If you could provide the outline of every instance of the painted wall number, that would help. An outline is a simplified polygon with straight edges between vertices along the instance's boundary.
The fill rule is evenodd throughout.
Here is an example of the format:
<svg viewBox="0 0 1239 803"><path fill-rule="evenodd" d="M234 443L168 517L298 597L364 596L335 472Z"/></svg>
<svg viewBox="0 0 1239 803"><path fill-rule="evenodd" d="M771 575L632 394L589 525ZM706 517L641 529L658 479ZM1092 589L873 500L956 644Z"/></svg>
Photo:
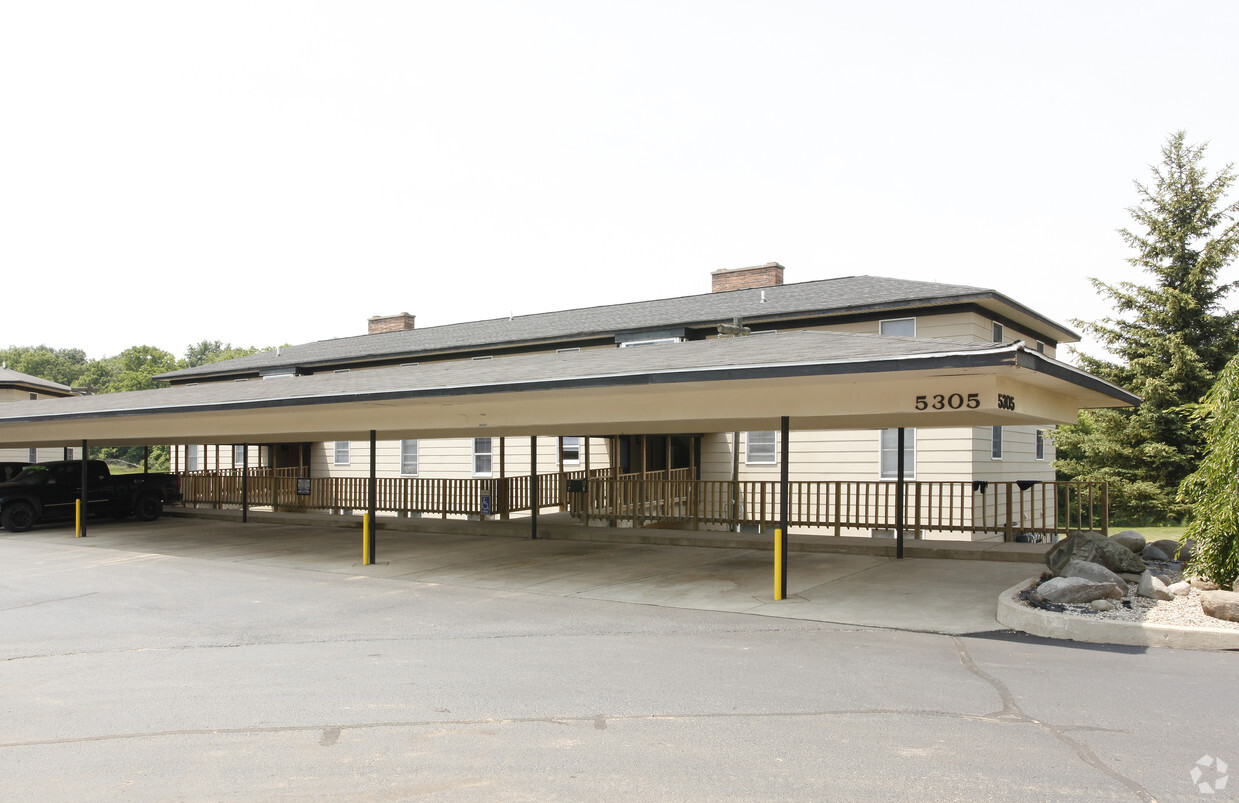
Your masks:
<svg viewBox="0 0 1239 803"><path fill-rule="evenodd" d="M939 394L930 396L924 395L918 395L915 399L915 409L919 411L929 410L958 409L964 408L975 409L980 407L980 399L978 393L970 393L966 395L955 393L950 395Z"/></svg>
<svg viewBox="0 0 1239 803"><path fill-rule="evenodd" d="M1012 411L1016 410L1016 404L1013 396L1005 394L998 394L997 400L997 405L998 409Z"/></svg>

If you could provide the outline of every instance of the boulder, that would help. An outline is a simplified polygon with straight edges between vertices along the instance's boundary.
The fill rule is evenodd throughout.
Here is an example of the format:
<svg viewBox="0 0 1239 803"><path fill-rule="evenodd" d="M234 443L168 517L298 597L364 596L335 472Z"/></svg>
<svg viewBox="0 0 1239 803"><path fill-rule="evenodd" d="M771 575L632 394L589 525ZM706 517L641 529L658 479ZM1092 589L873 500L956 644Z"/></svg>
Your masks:
<svg viewBox="0 0 1239 803"><path fill-rule="evenodd" d="M1219 590L1218 585L1208 580L1200 578L1191 578L1189 582L1192 587L1202 591L1206 591Z"/></svg>
<svg viewBox="0 0 1239 803"><path fill-rule="evenodd" d="M1116 606L1112 600L1103 598L1091 601L1089 607L1097 611L1102 612L1114 610Z"/></svg>
<svg viewBox="0 0 1239 803"><path fill-rule="evenodd" d="M1133 553L1138 554L1143 550L1147 543L1145 537L1137 531L1132 530L1124 531L1112 536L1112 540L1130 549Z"/></svg>
<svg viewBox="0 0 1239 803"><path fill-rule="evenodd" d="M1178 541L1170 539L1164 539L1155 541L1150 544L1166 554L1168 560L1172 560L1185 562L1190 559L1193 543L1188 538L1181 547Z"/></svg>
<svg viewBox="0 0 1239 803"><path fill-rule="evenodd" d="M1137 594L1142 597L1157 600L1170 600L1174 599L1174 595L1168 591L1164 582L1150 572L1146 572L1142 577L1137 590Z"/></svg>
<svg viewBox="0 0 1239 803"><path fill-rule="evenodd" d="M1127 593L1128 585L1126 581L1118 575L1100 564L1077 560L1071 560L1058 576L1065 577L1077 577L1100 583L1112 583L1118 586L1123 595Z"/></svg>
<svg viewBox="0 0 1239 803"><path fill-rule="evenodd" d="M1167 585L1167 590L1173 595L1177 597L1182 596L1187 596L1190 592L1191 587L1190 584L1184 581L1180 581Z"/></svg>
<svg viewBox="0 0 1239 803"><path fill-rule="evenodd" d="M1099 583L1077 577L1054 577L1037 587L1036 592L1044 601L1067 604L1076 603L1088 603L1101 598L1119 599L1123 596L1117 585L1110 583Z"/></svg>
<svg viewBox="0 0 1239 803"><path fill-rule="evenodd" d="M1169 554L1155 544L1149 544L1141 551L1141 556L1144 560L1169 561Z"/></svg>
<svg viewBox="0 0 1239 803"><path fill-rule="evenodd" d="M1099 564L1116 573L1130 572L1136 574L1144 573L1146 567L1141 558L1122 545L1097 532L1086 531L1073 533L1051 547L1046 553L1045 562L1053 574L1059 575L1073 559Z"/></svg>
<svg viewBox="0 0 1239 803"><path fill-rule="evenodd" d="M1203 592L1201 596L1202 610L1206 615L1227 621L1239 622L1239 592L1231 592L1218 590Z"/></svg>

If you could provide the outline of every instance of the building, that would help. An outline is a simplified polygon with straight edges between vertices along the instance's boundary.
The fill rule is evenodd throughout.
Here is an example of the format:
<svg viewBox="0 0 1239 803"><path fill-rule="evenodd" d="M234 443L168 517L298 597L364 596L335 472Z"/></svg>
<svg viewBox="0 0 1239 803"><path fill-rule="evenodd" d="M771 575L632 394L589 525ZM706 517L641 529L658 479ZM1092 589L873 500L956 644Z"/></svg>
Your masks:
<svg viewBox="0 0 1239 803"><path fill-rule="evenodd" d="M0 367L0 403L65 397L74 395L70 387L13 370L4 365ZM72 459L72 450L68 448L40 448L30 447L0 449L0 462L13 462L34 463L65 459Z"/></svg>
<svg viewBox="0 0 1239 803"><path fill-rule="evenodd" d="M711 293L417 329L410 313L370 318L365 335L292 346L159 376L179 387L220 382L278 381L282 378L400 366L411 369L444 363L503 359L522 354L553 353L568 361L578 352L602 349L657 348L666 343L806 330L888 336L962 344L1024 342L1028 348L1052 358L1062 344L1078 340L1077 334L992 289L858 275L785 285L783 265L772 264L712 273ZM569 432L539 443L539 471L608 467L621 476L686 468L700 479L777 480L781 447L775 431L630 433L584 438ZM1046 482L1054 479L1052 445L1039 426L976 426L905 430L905 478L984 484L995 482ZM376 459L379 475L468 479L518 475L530 471L528 439L478 437L377 442ZM793 433L789 465L791 480L894 481L898 456L896 430L831 430ZM369 442L338 441L250 445L247 465L306 470L312 477L367 476L369 468ZM175 447L172 466L179 471L223 471L247 462L238 446L202 443ZM917 401L929 407L969 403L966 398L928 398Z"/></svg>

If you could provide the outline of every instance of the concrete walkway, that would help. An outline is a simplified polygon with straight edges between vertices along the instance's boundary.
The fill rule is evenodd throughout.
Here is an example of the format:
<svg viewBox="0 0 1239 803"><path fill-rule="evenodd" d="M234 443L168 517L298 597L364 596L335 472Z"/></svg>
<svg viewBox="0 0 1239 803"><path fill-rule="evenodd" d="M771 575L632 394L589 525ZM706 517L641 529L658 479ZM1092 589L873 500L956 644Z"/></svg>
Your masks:
<svg viewBox="0 0 1239 803"><path fill-rule="evenodd" d="M1004 590L1038 573L1040 567L1008 553L1000 560L913 557L897 560L879 553L885 545L864 554L794 550L789 556L788 599L774 602L771 549L656 543L617 543L591 540L527 539L456 533L379 530L376 565L362 565L361 533L355 528L219 520L237 516L232 510L205 518L171 515L152 523L92 521L86 539L75 539L72 527L49 526L21 534L0 533L0 537L186 558L236 562L493 590L512 591L678 608L723 611L863 626L958 634L1006 629L995 620L997 596Z"/></svg>

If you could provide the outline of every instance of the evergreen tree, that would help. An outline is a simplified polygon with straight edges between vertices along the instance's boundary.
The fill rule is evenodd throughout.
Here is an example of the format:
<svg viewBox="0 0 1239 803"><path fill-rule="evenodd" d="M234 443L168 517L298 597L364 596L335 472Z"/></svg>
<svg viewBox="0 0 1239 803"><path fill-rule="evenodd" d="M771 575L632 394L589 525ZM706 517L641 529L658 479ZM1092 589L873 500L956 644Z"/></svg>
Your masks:
<svg viewBox="0 0 1239 803"><path fill-rule="evenodd" d="M1224 310L1222 300L1239 282L1219 283L1219 273L1233 260L1239 247L1238 202L1227 203L1224 196L1235 179L1231 164L1210 179L1201 163L1206 146L1186 144L1184 131L1172 134L1162 149L1162 162L1152 167L1153 182L1136 184L1140 205L1128 210L1138 226L1119 232L1134 252L1128 263L1153 277L1151 286L1126 281L1113 285L1090 279L1098 293L1109 298L1118 314L1097 322L1072 321L1099 340L1115 361L1076 352L1081 367L1136 394L1144 400L1135 410L1085 410L1078 425L1060 428L1055 438L1059 458L1056 467L1065 478L1109 481L1112 517L1120 520L1151 523L1178 519L1190 509L1187 502L1175 499L1178 485L1195 467L1204 450L1204 424L1192 413L1229 359L1239 351L1239 313Z"/></svg>

